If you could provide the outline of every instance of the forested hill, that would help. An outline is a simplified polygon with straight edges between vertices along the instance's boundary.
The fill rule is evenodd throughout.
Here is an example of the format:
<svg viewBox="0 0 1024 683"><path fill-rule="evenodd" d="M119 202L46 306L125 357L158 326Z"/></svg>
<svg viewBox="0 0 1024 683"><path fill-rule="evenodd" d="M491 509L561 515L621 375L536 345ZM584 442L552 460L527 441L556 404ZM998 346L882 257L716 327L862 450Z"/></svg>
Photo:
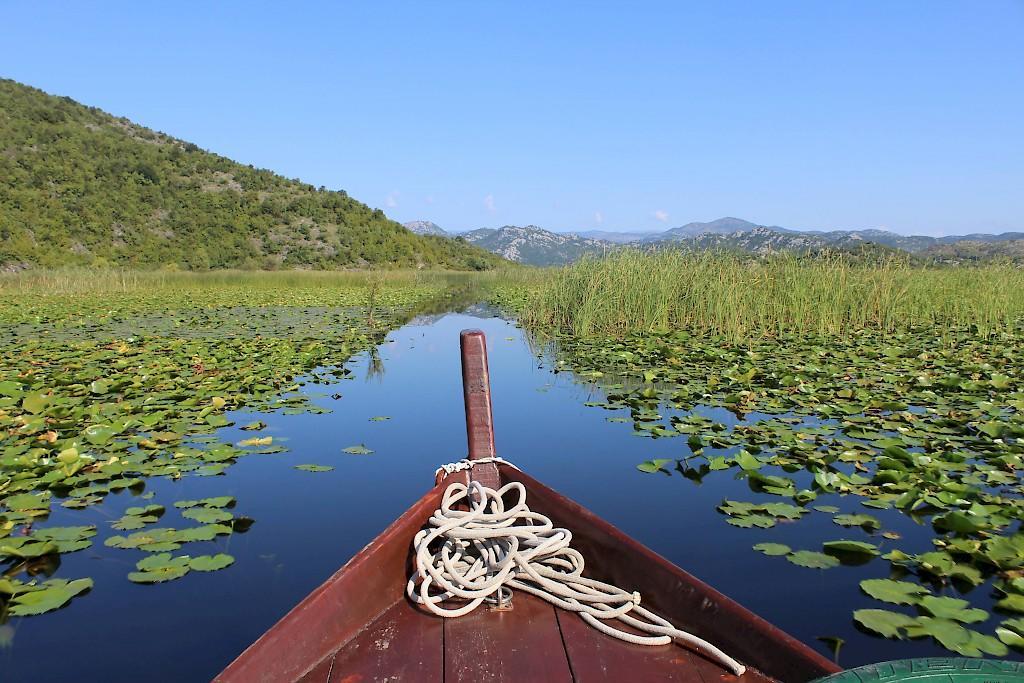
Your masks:
<svg viewBox="0 0 1024 683"><path fill-rule="evenodd" d="M0 79L0 270L61 265L205 268L330 268L348 266L431 266L481 270L502 261L497 256L460 241L417 235L341 191L330 191L236 162L66 98L53 96L10 80Z"/></svg>

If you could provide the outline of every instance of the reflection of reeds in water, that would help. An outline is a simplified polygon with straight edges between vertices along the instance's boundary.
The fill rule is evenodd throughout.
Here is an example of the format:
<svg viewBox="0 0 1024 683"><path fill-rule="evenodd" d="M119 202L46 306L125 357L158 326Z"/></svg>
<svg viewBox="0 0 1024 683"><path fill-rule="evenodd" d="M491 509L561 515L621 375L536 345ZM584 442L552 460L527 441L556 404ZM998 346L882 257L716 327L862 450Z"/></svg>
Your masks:
<svg viewBox="0 0 1024 683"><path fill-rule="evenodd" d="M369 284L367 299L367 305L366 322L367 328L372 334L376 328L375 315L378 295L381 284L380 279L372 278Z"/></svg>
<svg viewBox="0 0 1024 683"><path fill-rule="evenodd" d="M372 380L379 382L383 380L386 372L385 365L376 346L369 350L367 369L365 380L368 382Z"/></svg>

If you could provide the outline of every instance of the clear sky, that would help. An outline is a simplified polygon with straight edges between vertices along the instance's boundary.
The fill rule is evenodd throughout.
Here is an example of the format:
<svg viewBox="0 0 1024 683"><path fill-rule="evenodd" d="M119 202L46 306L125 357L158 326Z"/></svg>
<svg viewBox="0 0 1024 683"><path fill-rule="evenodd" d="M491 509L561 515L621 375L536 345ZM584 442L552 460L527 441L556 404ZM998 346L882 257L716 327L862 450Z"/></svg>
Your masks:
<svg viewBox="0 0 1024 683"><path fill-rule="evenodd" d="M730 215L761 223L808 229L883 227L905 233L937 234L1024 229L1024 0L815 1L600 2L464 1L276 3L244 2L52 2L0 1L0 74L105 109L232 158L347 192L401 221L425 218L453 230L530 223L556 230L653 230Z"/></svg>

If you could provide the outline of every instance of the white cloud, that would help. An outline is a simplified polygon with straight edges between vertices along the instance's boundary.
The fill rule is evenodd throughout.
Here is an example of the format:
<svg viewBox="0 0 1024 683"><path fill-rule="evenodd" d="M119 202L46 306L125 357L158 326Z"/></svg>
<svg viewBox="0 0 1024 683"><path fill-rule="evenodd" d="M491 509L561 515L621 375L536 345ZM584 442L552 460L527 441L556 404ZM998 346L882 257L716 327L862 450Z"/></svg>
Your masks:
<svg viewBox="0 0 1024 683"><path fill-rule="evenodd" d="M394 190L387 196L386 204L389 208L393 208L398 206L398 199L400 195L400 191Z"/></svg>
<svg viewBox="0 0 1024 683"><path fill-rule="evenodd" d="M602 224L604 220L604 216L600 210L594 212L594 222L598 224Z"/></svg>
<svg viewBox="0 0 1024 683"><path fill-rule="evenodd" d="M661 210L657 210L653 212L654 218L661 222L666 223L668 222L669 216L668 212Z"/></svg>
<svg viewBox="0 0 1024 683"><path fill-rule="evenodd" d="M485 207L489 212L494 213L496 210L493 194L488 194L483 201Z"/></svg>

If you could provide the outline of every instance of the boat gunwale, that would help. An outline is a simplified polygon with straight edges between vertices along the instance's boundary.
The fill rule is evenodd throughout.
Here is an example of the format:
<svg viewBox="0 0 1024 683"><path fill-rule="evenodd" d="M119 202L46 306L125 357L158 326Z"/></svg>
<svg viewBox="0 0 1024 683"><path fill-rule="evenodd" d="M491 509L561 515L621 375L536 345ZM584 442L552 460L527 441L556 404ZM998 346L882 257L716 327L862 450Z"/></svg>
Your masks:
<svg viewBox="0 0 1024 683"><path fill-rule="evenodd" d="M466 481L469 475L462 471L439 482L328 579L310 593L247 648L213 680L220 682L299 680L345 646L404 595L405 586L411 567L411 540L438 506L445 488L454 481ZM502 480L523 483L543 514L577 520L576 524L568 524L576 539L606 537L632 555L634 566L654 567L662 580L670 577L692 594L701 596L701 608L717 617L725 616L744 627L696 634L714 641L740 660L779 681L805 681L842 670L832 662L800 641L635 540L593 512L512 466L500 465ZM644 591L643 585L637 585L647 603L672 621L682 596L673 595L674 591ZM729 634L741 630L748 641L724 642L719 633ZM779 659L780 648L787 656Z"/></svg>

